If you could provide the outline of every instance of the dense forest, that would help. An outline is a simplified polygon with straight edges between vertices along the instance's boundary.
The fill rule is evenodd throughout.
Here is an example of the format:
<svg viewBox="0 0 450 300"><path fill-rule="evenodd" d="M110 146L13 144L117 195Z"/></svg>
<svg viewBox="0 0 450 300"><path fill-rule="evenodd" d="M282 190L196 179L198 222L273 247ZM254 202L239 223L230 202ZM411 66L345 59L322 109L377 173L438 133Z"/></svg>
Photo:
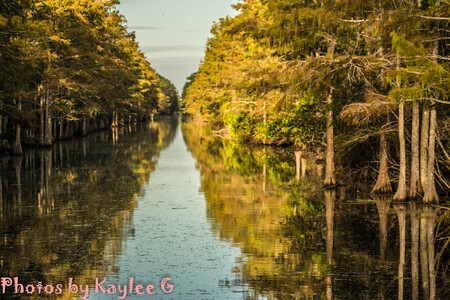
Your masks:
<svg viewBox="0 0 450 300"><path fill-rule="evenodd" d="M101 0L97 1L75 0L0 0L0 144L2 149L18 155L22 154L22 144L48 146L54 141L69 138L77 134L86 135L91 131L133 122L151 117L158 113L170 114L177 109L178 95L172 83L156 73L139 48L134 32L128 32L125 18L116 10L117 0Z"/></svg>
<svg viewBox="0 0 450 300"><path fill-rule="evenodd" d="M183 110L217 126L221 135L230 135L238 140L268 145L292 146L299 156L305 151L314 152L325 161L325 187L343 183L336 179L337 175L361 173L374 178L373 192L390 193L396 188L394 200L423 197L424 202L438 202L440 193L448 196L450 167L449 145L450 141L449 60L450 46L449 1L426 0L329 1L271 0L244 0L235 5L238 15L222 19L213 26L205 54L198 71L190 76L183 92Z"/></svg>

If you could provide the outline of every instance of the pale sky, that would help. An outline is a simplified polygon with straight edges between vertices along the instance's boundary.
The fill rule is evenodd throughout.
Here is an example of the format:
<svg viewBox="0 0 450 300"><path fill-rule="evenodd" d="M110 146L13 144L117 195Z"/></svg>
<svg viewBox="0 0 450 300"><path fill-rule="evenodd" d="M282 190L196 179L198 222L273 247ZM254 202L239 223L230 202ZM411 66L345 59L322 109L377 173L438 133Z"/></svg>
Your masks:
<svg viewBox="0 0 450 300"><path fill-rule="evenodd" d="M230 6L238 2L237 0L122 0L118 6L119 12L127 18L129 31L135 31L141 49L146 55L152 66L159 73L174 83L180 94L187 77L192 73L197 71L200 60L204 55L204 49L207 38L211 36L210 31L213 22L228 15L233 16L237 13Z"/></svg>

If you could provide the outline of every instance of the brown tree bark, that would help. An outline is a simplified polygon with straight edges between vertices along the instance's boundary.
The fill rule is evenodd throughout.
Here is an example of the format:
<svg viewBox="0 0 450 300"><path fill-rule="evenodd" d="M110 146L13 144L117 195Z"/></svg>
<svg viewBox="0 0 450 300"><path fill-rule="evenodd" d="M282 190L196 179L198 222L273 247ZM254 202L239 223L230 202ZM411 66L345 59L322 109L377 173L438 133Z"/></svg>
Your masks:
<svg viewBox="0 0 450 300"><path fill-rule="evenodd" d="M66 128L64 136L66 139L70 137L70 122L69 119L66 123Z"/></svg>
<svg viewBox="0 0 450 300"><path fill-rule="evenodd" d="M333 112L331 107L332 101L332 92L334 88L332 86L327 97L327 104L329 107L327 113L327 118L326 122L327 130L327 136L326 159L326 164L325 177L324 186L333 186L336 184L334 170L335 167L334 162L334 139L333 116Z"/></svg>
<svg viewBox="0 0 450 300"><path fill-rule="evenodd" d="M412 155L411 160L410 181L409 198L415 199L420 191L421 184L420 183L420 176L419 169L420 171L419 157L419 128L420 130L419 124L420 114L419 105L418 101L414 101L412 109L412 120L411 143L411 153Z"/></svg>
<svg viewBox="0 0 450 300"><path fill-rule="evenodd" d="M428 158L429 136L430 115L430 111L427 103L424 103L423 108L422 119L421 134L421 138L420 145L421 143L420 154L420 179L421 183L422 191L425 191L426 189L428 178L427 180Z"/></svg>
<svg viewBox="0 0 450 300"><path fill-rule="evenodd" d="M59 122L59 134L58 139L61 140L63 139L63 133L64 121L62 118Z"/></svg>
<svg viewBox="0 0 450 300"><path fill-rule="evenodd" d="M53 143L52 132L52 121L50 107L50 96L48 92L46 93L45 102L45 121L44 140L44 144L45 146L49 146Z"/></svg>
<svg viewBox="0 0 450 300"><path fill-rule="evenodd" d="M380 149L379 158L380 160L379 171L376 183L372 190L373 193L380 193L378 194L391 193L392 191L392 187L391 182L389 177L388 158L388 146L386 137L385 133L381 133L380 138Z"/></svg>
<svg viewBox="0 0 450 300"><path fill-rule="evenodd" d="M16 125L16 134L15 141L13 147L13 154L16 155L23 155L23 152L21 142L21 126L18 122ZM22 104L20 99L19 98L18 105L18 110L21 111L22 109Z"/></svg>
<svg viewBox="0 0 450 300"><path fill-rule="evenodd" d="M404 103L401 99L399 106L399 120L398 129L399 133L400 155L400 167L399 180L397 190L394 196L394 200L398 200L400 201L405 200L407 195L406 176L406 153L404 125Z"/></svg>
<svg viewBox="0 0 450 300"><path fill-rule="evenodd" d="M301 160L301 175L304 179L306 177L307 163L307 159L304 157L302 157Z"/></svg>
<svg viewBox="0 0 450 300"><path fill-rule="evenodd" d="M57 139L57 123L56 119L52 119L52 126L53 128L52 133L51 137L52 135L52 142Z"/></svg>
<svg viewBox="0 0 450 300"><path fill-rule="evenodd" d="M301 161L302 151L297 151L295 152L296 166L296 175L295 177L298 182L300 179L300 175Z"/></svg>
<svg viewBox="0 0 450 300"><path fill-rule="evenodd" d="M83 136L87 136L88 132L87 125L87 120L86 118L82 118L82 122L81 135Z"/></svg>
<svg viewBox="0 0 450 300"><path fill-rule="evenodd" d="M333 101L332 95L334 88L333 86L330 86L329 91L327 97L327 106L328 106L326 123L327 127L327 137L326 160L326 165L324 185L327 186L333 186L336 184L334 171L335 167L334 160L334 138L333 117L333 113L331 105ZM335 51L336 39L332 38L328 39L327 52L327 57L332 59Z"/></svg>
<svg viewBox="0 0 450 300"><path fill-rule="evenodd" d="M113 114L113 118L111 127L117 127L118 125L118 115L116 111L114 111Z"/></svg>
<svg viewBox="0 0 450 300"><path fill-rule="evenodd" d="M430 128L429 141L428 154L427 177L427 183L425 192L423 200L425 202L434 202L438 203L439 199L437 193L435 183L435 142L436 138L437 116L436 110L433 106L430 113ZM434 105L434 100L431 104Z"/></svg>
<svg viewBox="0 0 450 300"><path fill-rule="evenodd" d="M44 144L44 132L45 128L44 115L44 93L42 89L42 87L40 87L39 90L41 92L40 101L40 145L43 146Z"/></svg>
<svg viewBox="0 0 450 300"><path fill-rule="evenodd" d="M9 139L3 139L1 142L1 147L5 150L9 150L10 148L10 144L8 140ZM3 125L2 123L3 128L3 132L7 132L7 129L9 117L8 116L4 116L3 119Z"/></svg>
<svg viewBox="0 0 450 300"><path fill-rule="evenodd" d="M3 140L2 136L3 132L3 115L0 114L0 148L2 148L3 144Z"/></svg>

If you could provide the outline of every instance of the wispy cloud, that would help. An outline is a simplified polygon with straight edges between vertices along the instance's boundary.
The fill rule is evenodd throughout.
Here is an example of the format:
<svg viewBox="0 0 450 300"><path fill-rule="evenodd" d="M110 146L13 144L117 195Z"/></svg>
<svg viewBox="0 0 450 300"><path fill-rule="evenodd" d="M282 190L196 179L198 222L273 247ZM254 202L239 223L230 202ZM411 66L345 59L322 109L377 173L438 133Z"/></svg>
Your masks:
<svg viewBox="0 0 450 300"><path fill-rule="evenodd" d="M204 50L204 46L192 45L168 45L166 46L141 46L140 48L145 52L155 53L160 52L167 52L172 51L181 52L191 52L193 51L202 53Z"/></svg>
<svg viewBox="0 0 450 300"><path fill-rule="evenodd" d="M174 67L175 68L181 64L184 65L197 65L200 60L204 56L200 55L181 55L183 56L178 56L158 57L154 57L150 58L150 62L159 64L164 65L169 65Z"/></svg>
<svg viewBox="0 0 450 300"><path fill-rule="evenodd" d="M201 31L199 30L181 30L181 32L188 33L197 33Z"/></svg>
<svg viewBox="0 0 450 300"><path fill-rule="evenodd" d="M128 29L131 30L161 30L164 28L159 27L147 26L129 26Z"/></svg>

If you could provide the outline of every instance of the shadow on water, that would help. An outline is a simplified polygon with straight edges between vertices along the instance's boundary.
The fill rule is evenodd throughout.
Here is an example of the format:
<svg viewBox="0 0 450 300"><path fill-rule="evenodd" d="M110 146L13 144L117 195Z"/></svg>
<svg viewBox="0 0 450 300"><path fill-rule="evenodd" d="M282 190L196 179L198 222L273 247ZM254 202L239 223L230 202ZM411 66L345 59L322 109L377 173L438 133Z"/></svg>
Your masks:
<svg viewBox="0 0 450 300"><path fill-rule="evenodd" d="M286 153L267 148L251 148L218 138L207 128L201 128L193 122L186 122L182 126L185 141L196 160L201 176L201 186L207 202L207 211L214 233L221 239L229 242L241 249L242 256L235 268L249 288L248 299L450 299L450 290L448 278L450 229L449 210L437 208L416 203L394 203L391 197L364 197L353 189L344 187L334 190L322 190L323 166L302 153Z"/></svg>
<svg viewBox="0 0 450 300"><path fill-rule="evenodd" d="M140 193L142 185L148 181L155 167L159 152L171 143L175 136L178 122L176 118L148 123L137 123L133 125L95 133L86 137L55 143L51 149L35 149L27 151L22 157L13 157L5 156L0 158L0 264L2 277L18 277L21 283L35 285L39 282L55 286L59 283L66 286L69 278L73 278L75 283L82 284L92 283L93 278L104 276L112 272L117 272L116 259L123 250L124 241L134 232L132 225L133 210L136 206L136 196ZM2 298L20 297L9 288ZM32 297L44 296L34 293Z"/></svg>

